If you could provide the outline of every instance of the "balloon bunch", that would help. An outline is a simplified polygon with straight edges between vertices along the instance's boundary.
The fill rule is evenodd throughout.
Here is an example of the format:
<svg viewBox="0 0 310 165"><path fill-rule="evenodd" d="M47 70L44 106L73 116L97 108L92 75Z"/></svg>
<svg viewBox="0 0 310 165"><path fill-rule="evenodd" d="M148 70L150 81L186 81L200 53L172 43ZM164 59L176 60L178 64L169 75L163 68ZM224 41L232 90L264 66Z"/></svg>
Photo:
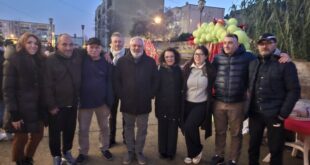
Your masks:
<svg viewBox="0 0 310 165"><path fill-rule="evenodd" d="M239 43L241 43L245 46L246 50L250 50L250 47L249 38L245 31L238 27L238 22L236 18L230 18L229 20L223 19L219 19L209 23L205 22L197 29L193 32L194 39L194 43L198 45L211 43L215 44L220 43L223 41L225 36L229 33L236 34L238 37Z"/></svg>

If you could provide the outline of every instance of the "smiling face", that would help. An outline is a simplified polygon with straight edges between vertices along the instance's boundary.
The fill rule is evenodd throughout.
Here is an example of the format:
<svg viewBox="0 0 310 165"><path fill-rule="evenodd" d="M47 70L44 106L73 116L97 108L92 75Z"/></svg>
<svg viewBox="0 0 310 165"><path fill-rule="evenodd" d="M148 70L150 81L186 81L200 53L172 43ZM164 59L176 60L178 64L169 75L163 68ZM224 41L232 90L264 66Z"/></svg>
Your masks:
<svg viewBox="0 0 310 165"><path fill-rule="evenodd" d="M169 66L171 66L175 64L175 54L171 51L166 51L164 55L165 63Z"/></svg>
<svg viewBox="0 0 310 165"><path fill-rule="evenodd" d="M194 53L194 63L198 66L202 65L205 61L207 59L207 55L205 55L201 49L196 49Z"/></svg>
<svg viewBox="0 0 310 165"><path fill-rule="evenodd" d="M31 36L27 39L27 40L25 44L25 48L27 52L31 55L32 55L36 54L39 48L38 42L37 39Z"/></svg>

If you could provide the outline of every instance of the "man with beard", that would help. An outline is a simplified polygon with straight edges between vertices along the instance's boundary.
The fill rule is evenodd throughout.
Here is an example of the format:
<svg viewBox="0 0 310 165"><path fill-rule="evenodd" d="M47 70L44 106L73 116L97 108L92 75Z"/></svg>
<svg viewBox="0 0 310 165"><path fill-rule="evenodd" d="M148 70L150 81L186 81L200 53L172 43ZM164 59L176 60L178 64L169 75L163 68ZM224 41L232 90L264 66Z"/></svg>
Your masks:
<svg viewBox="0 0 310 165"><path fill-rule="evenodd" d="M154 97L158 79L157 76L157 69L155 61L151 58L146 55L143 49L144 46L143 39L139 37L133 37L130 41L130 51L127 52L124 57L120 58L117 63L115 71L115 85L116 93L121 101L121 110L125 122L124 126L125 140L128 152L125 155L123 159L123 164L130 164L134 158L135 154L137 159L139 164L146 164L146 158L143 153L143 150L147 133L148 116L151 111L151 99ZM135 132L135 124L137 128L136 135Z"/></svg>
<svg viewBox="0 0 310 165"><path fill-rule="evenodd" d="M300 96L300 86L296 68L293 62L281 63L278 62L279 56L275 55L275 53L277 46L277 39L273 34L265 33L258 39L257 46L259 52L258 59L250 63L249 70L249 94L250 98L247 103L246 109L249 113L250 140L249 151L249 165L259 165L260 147L265 127L267 128L268 147L271 154L270 165L282 165L284 141L284 119L288 117Z"/></svg>

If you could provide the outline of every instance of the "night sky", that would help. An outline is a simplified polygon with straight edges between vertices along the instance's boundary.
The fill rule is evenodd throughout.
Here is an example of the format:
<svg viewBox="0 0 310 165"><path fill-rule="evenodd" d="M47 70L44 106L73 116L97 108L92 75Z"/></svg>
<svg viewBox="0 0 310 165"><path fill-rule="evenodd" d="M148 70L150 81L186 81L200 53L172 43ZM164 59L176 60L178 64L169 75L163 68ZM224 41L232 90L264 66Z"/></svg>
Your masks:
<svg viewBox="0 0 310 165"><path fill-rule="evenodd" d="M91 37L94 35L95 22L94 21L95 15L95 11L97 7L103 0L0 0L0 19L11 20L16 20L29 22L33 22L48 23L48 18L52 17L56 26L56 34L63 33L76 34L81 37L81 25L84 24L85 26L85 32L86 36ZM225 13L229 12L229 9L233 3L239 3L239 0L206 0L206 5L225 8ZM197 4L197 0L165 0L165 6L167 7L184 6L187 1L191 4Z"/></svg>

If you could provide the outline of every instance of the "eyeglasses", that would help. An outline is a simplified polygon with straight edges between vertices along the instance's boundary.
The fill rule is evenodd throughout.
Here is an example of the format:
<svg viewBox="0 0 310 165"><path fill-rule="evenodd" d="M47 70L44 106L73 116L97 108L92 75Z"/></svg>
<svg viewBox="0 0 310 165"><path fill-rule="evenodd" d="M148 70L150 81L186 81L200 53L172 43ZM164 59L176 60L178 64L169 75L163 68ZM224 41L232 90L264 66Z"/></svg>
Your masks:
<svg viewBox="0 0 310 165"><path fill-rule="evenodd" d="M194 53L195 56L206 56L202 53Z"/></svg>

